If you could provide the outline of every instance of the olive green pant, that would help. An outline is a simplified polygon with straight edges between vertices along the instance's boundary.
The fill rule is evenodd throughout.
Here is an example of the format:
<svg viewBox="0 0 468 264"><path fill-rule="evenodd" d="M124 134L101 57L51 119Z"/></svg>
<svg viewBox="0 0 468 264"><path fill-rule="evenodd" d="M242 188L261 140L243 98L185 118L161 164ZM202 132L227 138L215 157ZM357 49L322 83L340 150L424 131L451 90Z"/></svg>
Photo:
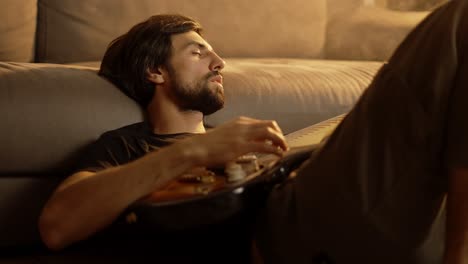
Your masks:
<svg viewBox="0 0 468 264"><path fill-rule="evenodd" d="M260 252L266 263L400 263L441 263L444 247L445 212L444 199L447 189L448 169L454 167L468 167L468 110L468 69L467 65L468 33L468 0L453 0L431 13L402 43L387 64L383 66L361 98L324 145L305 163L297 171L297 177L279 186L272 191L258 220L256 239Z"/></svg>

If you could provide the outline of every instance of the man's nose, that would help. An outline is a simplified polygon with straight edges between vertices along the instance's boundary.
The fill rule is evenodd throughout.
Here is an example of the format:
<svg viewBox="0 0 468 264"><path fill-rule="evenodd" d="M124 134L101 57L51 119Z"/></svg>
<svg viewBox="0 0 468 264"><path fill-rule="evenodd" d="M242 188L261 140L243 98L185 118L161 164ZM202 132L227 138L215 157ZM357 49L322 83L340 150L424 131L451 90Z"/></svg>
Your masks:
<svg viewBox="0 0 468 264"><path fill-rule="evenodd" d="M221 57L214 52L213 53L213 60L210 66L210 70L213 71L220 71L224 68L226 63L225 62Z"/></svg>

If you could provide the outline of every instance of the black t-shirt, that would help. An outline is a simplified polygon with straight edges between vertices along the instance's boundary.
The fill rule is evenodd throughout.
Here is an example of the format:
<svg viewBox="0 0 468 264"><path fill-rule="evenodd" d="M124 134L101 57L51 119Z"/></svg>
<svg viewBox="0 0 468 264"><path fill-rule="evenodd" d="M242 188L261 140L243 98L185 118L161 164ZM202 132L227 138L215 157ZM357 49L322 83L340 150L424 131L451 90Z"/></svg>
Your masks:
<svg viewBox="0 0 468 264"><path fill-rule="evenodd" d="M99 139L89 146L80 160L76 165L74 169L75 172L82 171L89 171L96 172L106 168L122 165L139 158L150 152L155 151L163 147L170 145L176 141L187 137L193 135L189 133L167 134L162 135L154 134L151 130L147 122L140 122L113 130L106 132L99 137Z"/></svg>
<svg viewBox="0 0 468 264"><path fill-rule="evenodd" d="M131 237L122 236L122 232L111 229L102 234L106 245L112 241L112 246L117 247L129 239L131 246L124 251L138 250L139 254L151 245L151 254L155 259L163 260L168 256L176 262L193 263L213 263L206 260L207 247L211 257L214 253L224 257L228 255L232 248L236 248L236 253L223 263L247 263L249 258L250 240L251 233L249 229L251 217L247 217L242 213L227 220L213 225L166 234L160 233L154 236L149 235L153 239L148 243L147 238L136 240ZM139 158L148 153L169 145L179 140L195 134L185 133L161 135L154 134L147 123L141 122L116 129L102 134L99 139L89 146L80 160L75 166L74 171L91 171L96 172L106 168L124 164ZM206 244L200 242L200 236L211 243ZM112 239L114 231L119 239ZM137 237L140 238L141 234L137 232ZM185 261L176 261L181 258ZM154 253L154 248L158 249Z"/></svg>

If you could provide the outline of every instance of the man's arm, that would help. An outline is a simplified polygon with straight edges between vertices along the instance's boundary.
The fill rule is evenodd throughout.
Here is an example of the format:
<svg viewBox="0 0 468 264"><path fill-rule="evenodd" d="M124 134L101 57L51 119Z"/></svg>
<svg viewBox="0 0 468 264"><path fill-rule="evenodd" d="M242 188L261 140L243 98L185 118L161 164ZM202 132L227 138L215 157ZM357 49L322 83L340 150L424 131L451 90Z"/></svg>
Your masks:
<svg viewBox="0 0 468 264"><path fill-rule="evenodd" d="M73 175L60 184L45 206L39 220L39 228L43 241L49 248L58 250L76 241L83 240L112 223L125 208L137 200L162 187L171 180L181 175L186 171L196 166L214 166L223 165L246 153L253 152L273 153L281 155L283 150L287 149L284 137L276 122L258 120L247 118L238 118L205 134L188 138L155 152L149 153L141 158L124 165L106 169L98 173L80 172ZM270 141L274 144L265 144Z"/></svg>
<svg viewBox="0 0 468 264"><path fill-rule="evenodd" d="M49 248L56 250L60 249L72 243L86 238L112 223L127 206L149 193L160 188L166 183L190 168L194 159L189 157L190 153L181 151L176 148L167 148L160 151L148 154L140 159L124 165L107 169L97 173L87 172L79 172L66 179L56 190L45 206L39 220L39 228L42 239Z"/></svg>
<svg viewBox="0 0 468 264"><path fill-rule="evenodd" d="M445 251L444 264L457 264L468 263L468 169L453 169L449 175L449 184L447 200L447 218Z"/></svg>

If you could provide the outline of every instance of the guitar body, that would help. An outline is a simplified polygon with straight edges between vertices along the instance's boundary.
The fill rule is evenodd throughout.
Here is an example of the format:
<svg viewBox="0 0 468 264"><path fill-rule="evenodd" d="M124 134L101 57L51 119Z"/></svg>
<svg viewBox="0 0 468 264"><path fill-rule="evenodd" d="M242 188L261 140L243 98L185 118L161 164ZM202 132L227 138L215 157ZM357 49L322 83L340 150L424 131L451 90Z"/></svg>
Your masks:
<svg viewBox="0 0 468 264"><path fill-rule="evenodd" d="M121 216L115 224L130 230L145 232L158 231L178 231L218 223L244 211L259 208L264 202L273 186L282 182L287 179L290 173L301 165L318 147L321 140L332 131L344 116L339 116L332 119L293 133L286 137L291 149L281 159L274 155L258 155L256 161L256 169L252 169L251 163L241 162L243 170L248 172L243 178L231 181L224 168L210 169L198 168L169 183L164 189L156 191L129 207ZM309 135L310 140L305 139Z"/></svg>

